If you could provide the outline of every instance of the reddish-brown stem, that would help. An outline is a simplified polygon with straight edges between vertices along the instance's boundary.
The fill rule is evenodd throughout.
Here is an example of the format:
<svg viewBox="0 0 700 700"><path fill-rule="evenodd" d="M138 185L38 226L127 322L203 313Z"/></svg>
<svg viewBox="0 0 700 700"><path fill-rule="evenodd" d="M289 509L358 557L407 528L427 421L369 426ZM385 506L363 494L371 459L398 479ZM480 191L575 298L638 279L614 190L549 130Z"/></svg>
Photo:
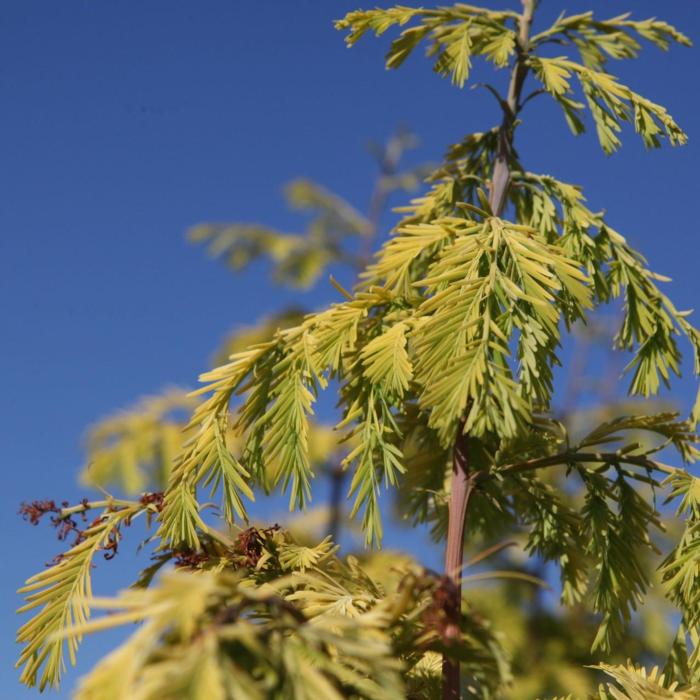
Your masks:
<svg viewBox="0 0 700 700"><path fill-rule="evenodd" d="M454 581L460 581L463 559L463 552L462 539L464 531L464 523L469 499L475 483L476 472L470 474L468 466L468 440L465 434L460 434L455 443L453 455L451 492L449 508L451 517L449 521L447 543L445 557L445 574Z"/></svg>
<svg viewBox="0 0 700 700"><path fill-rule="evenodd" d="M489 200L491 210L495 216L500 216L505 208L510 181L510 169L509 165L512 153L513 137L513 130L516 118L521 106L521 97L523 85L529 69L525 59L529 46L530 30L537 0L522 0L523 10L519 23L519 31L517 47L518 57L512 70L506 103L503 107L503 117L498 136L498 144L494 164Z"/></svg>
<svg viewBox="0 0 700 700"><path fill-rule="evenodd" d="M445 608L449 633L448 637L459 638L461 621L461 581L463 562L465 524L469 502L479 476L478 472L470 472L468 456L469 437L464 431L464 422L459 427L454 446L451 491L448 515L448 531L445 558L445 573L451 583L450 592ZM505 209L510 181L510 169L515 121L521 106L522 89L528 72L527 55L531 25L537 0L522 0L523 11L519 21L518 55L512 70L507 100L503 107L503 119L500 127L489 196L489 202L493 216L500 216ZM443 700L461 700L461 683L459 662L444 655L442 671Z"/></svg>
<svg viewBox="0 0 700 700"><path fill-rule="evenodd" d="M461 580L464 549L463 545L466 514L470 498L474 488L476 472L470 473L468 465L468 438L462 431L460 425L460 432L456 440L453 452L451 492L449 506L448 534L445 555L445 574L450 582L449 593L445 606L445 614L448 621L447 639L460 639L461 597ZM461 683L459 662L444 656L442 669L443 683L443 700L459 700Z"/></svg>

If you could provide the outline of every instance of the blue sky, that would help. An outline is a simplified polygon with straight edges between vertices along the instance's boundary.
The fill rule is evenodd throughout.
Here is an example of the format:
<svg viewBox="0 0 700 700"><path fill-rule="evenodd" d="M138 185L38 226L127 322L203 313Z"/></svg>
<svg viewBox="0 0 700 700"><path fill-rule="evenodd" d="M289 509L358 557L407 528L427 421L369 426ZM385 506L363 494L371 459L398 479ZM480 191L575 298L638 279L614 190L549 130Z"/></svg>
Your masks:
<svg viewBox="0 0 700 700"><path fill-rule="evenodd" d="M295 300L314 307L336 297L326 282L314 294L291 294L262 282L260 268L236 278L184 241L186 227L203 220L258 221L293 231L300 220L284 208L281 185L299 174L320 181L362 208L370 196L372 165L365 143L386 138L400 123L408 126L422 138L416 159L437 161L447 144L497 123L496 109L485 93L460 91L433 75L427 63L415 57L399 72L386 72L381 61L387 43L368 39L349 52L331 22L356 5L345 1L148 0L4 0L0 5L0 277L3 385L0 430L4 468L1 520L5 563L2 580L0 696L22 698L37 695L19 688L12 668L15 588L57 551L50 532L23 524L15 513L20 501L37 497L78 498L75 475L81 462L80 437L87 425L107 413L169 384L193 385L217 344L230 329ZM697 261L698 141L700 122L699 51L679 48L665 54L649 48L640 61L612 67L637 90L667 107L691 136L688 147L650 152L628 131L623 151L609 159L600 152L593 137L571 138L552 104L535 102L517 139L521 156L528 168L582 184L593 207L607 209L611 223L649 256L657 270L674 278L672 293L679 307L693 307L700 291ZM606 17L634 7L637 17L661 14L659 2L648 0L544 0L541 17L593 8ZM671 0L663 4L662 16L700 39L700 15L694 2ZM130 573L116 562L96 573L101 593L127 583ZM91 641L79 669L85 670L103 647ZM690 382L677 385L677 398L686 404L693 389Z"/></svg>

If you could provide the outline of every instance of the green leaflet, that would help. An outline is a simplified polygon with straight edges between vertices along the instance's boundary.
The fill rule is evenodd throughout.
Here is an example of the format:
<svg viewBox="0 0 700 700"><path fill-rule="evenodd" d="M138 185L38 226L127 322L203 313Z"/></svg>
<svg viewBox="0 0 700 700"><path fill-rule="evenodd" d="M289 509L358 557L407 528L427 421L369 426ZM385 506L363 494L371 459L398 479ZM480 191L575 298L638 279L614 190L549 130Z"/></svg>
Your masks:
<svg viewBox="0 0 700 700"><path fill-rule="evenodd" d="M304 376L306 370L301 368L289 373L289 378L281 382L271 406L260 420L270 426L266 431L266 440L262 459L280 461L280 477L285 491L291 481L290 510L296 507L303 509L305 503L310 497L310 480L313 476L310 465L308 444L309 422L308 418L312 411L313 395Z"/></svg>
<svg viewBox="0 0 700 700"><path fill-rule="evenodd" d="M398 475L405 471L402 461L402 454L395 442L401 436L387 401L380 389L371 388L362 391L349 408L338 428L344 428L355 424L345 439L356 438L357 445L343 460L344 468L354 464L354 472L348 495L354 499L350 517L354 517L362 510L363 514L362 523L366 543L380 545L383 537L383 531L379 499L382 482L386 485L397 486Z"/></svg>
<svg viewBox="0 0 700 700"><path fill-rule="evenodd" d="M19 592L25 596L25 603L17 612L36 611L31 619L24 623L17 633L17 642L24 646L16 665L22 667L21 681L29 686L38 685L41 691L48 687L57 687L65 668L65 648L67 647L70 663L75 665L77 649L81 639L80 635L74 635L67 639L62 635L66 628L85 624L90 616L91 570L95 556L101 550L109 551L109 545L117 543L120 536L119 528L143 512L155 513L155 509L138 501L123 501L109 500L89 507L103 506L104 512L86 528L74 546L49 567L29 578ZM72 509L77 512L88 510L86 506Z"/></svg>
<svg viewBox="0 0 700 700"><path fill-rule="evenodd" d="M412 276L412 267L419 258L430 260L441 247L457 234L447 221L437 220L433 223L400 227L397 232L383 248L376 262L369 267L366 276L400 295L407 295L411 292ZM474 231L478 230L478 225L474 225Z"/></svg>
<svg viewBox="0 0 700 700"><path fill-rule="evenodd" d="M691 45L689 38L668 23L654 18L639 21L630 19L630 12L605 20L598 20L591 11L567 17L563 12L552 26L531 38L531 45L536 46L555 40L564 45L573 45L580 55L585 65L593 69L600 70L611 59L618 60L636 58L642 48L636 37L646 40L663 50L667 50L672 42L687 46Z"/></svg>
<svg viewBox="0 0 700 700"><path fill-rule="evenodd" d="M649 584L640 561L640 549L653 547L648 533L653 526L660 527L659 516L655 511L621 476L613 483L608 483L596 476L589 476L586 482L587 494L583 514L586 532L592 533L587 552L596 562L597 575L593 585L593 609L603 615L598 632L593 642L593 649L611 653L614 641L620 638L633 610L642 602L642 596ZM612 498L617 504L617 512L612 511L608 502Z"/></svg>
<svg viewBox="0 0 700 700"><path fill-rule="evenodd" d="M569 119L573 120L570 124L575 134L583 131L580 115L583 105L572 101L570 80L573 76L578 79L582 92L594 121L600 145L608 155L617 150L621 144L619 137L622 123L631 123L647 147L659 147L661 137L665 135L672 145L681 145L687 142L687 136L663 107L654 103L621 84L610 74L584 66L565 57L547 58L533 55L528 59L531 66L546 91L550 93L560 105Z"/></svg>
<svg viewBox="0 0 700 700"><path fill-rule="evenodd" d="M577 315L590 305L590 291L577 264L540 238L533 230L489 217L482 223L453 219L445 220L444 225L455 231L453 239L429 269L427 277L413 284L426 290L426 298L416 312L421 320L414 333L416 381L424 387L420 395L421 405L430 411L430 425L438 430L444 441L449 440L459 417L470 404L464 428L478 435L491 431L506 436L513 436L530 414L527 398L519 391L517 374L509 363L509 338L515 325L527 326L519 351L526 378L538 330L540 340L555 346L558 336L557 326L564 307L571 305Z"/></svg>
<svg viewBox="0 0 700 700"><path fill-rule="evenodd" d="M681 355L677 340L679 333L685 336L693 351L696 376L700 367L698 363L699 333L688 320L689 312L679 310L657 284L669 280L651 271L642 255L631 247L627 240L610 226L599 213L595 213L587 207L581 189L551 177L519 172L514 174L514 188L513 197L518 216L540 231L549 240L556 240L561 236L561 245L566 254L583 265L593 282L597 304L622 297L624 302L622 325L616 339L618 346L635 353L626 370L632 374L630 393L646 396L656 395L663 384L668 386L672 374L679 375ZM697 421L696 407L691 414L691 421Z"/></svg>
<svg viewBox="0 0 700 700"><path fill-rule="evenodd" d="M692 700L700 691L698 686L681 685L676 681L670 681L655 667L649 671L629 664L625 666L614 666L602 663L597 666L616 682L617 686L610 683L606 684L604 691L601 687L601 697L609 697L615 700Z"/></svg>
<svg viewBox="0 0 700 700"><path fill-rule="evenodd" d="M408 388L413 372L411 362L406 348L407 340L406 336L407 326L404 322L398 322L384 333L370 341L361 351L361 356L364 367L364 374L371 383L380 386L390 395L401 397Z"/></svg>
<svg viewBox="0 0 700 700"><path fill-rule="evenodd" d="M506 67L515 50L514 20L518 19L516 13L492 10L462 4L451 7L442 7L434 9L399 7L351 12L336 23L336 28L349 31L346 42L351 47L368 31L380 36L393 26L404 26L417 19L417 24L403 30L399 37L394 40L386 57L387 68L398 68L421 42L428 41L427 54L435 57L434 69L437 73L451 78L452 83L462 88L469 77L472 56L482 56L499 68Z"/></svg>

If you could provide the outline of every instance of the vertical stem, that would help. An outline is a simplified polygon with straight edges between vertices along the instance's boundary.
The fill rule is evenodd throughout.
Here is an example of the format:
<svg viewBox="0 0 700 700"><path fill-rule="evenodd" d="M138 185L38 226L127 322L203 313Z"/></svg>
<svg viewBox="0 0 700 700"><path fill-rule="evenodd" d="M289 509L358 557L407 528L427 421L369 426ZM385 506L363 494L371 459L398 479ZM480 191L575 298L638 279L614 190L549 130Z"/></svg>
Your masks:
<svg viewBox="0 0 700 700"><path fill-rule="evenodd" d="M523 85L529 69L525 60L529 45L530 30L537 0L522 0L523 10L519 23L519 32L517 46L518 56L512 71L506 103L503 112L503 119L499 130L497 151L495 158L489 200L492 212L496 216L500 216L505 208L510 181L510 173L509 162L512 151L513 133L516 118L520 108L520 99Z"/></svg>
<svg viewBox="0 0 700 700"><path fill-rule="evenodd" d="M473 489L475 472L470 473L468 466L468 439L466 435L460 433L454 446L450 503L449 505L450 513L445 559L445 575L457 584L460 580L463 555L463 539L465 520L469 499Z"/></svg>
<svg viewBox="0 0 700 700"><path fill-rule="evenodd" d="M448 516L448 530L445 554L445 574L448 580L449 593L445 608L448 626L447 638L459 638L461 618L461 581L463 562L465 524L469 502L474 489L477 472L470 472L468 457L469 436L464 432L464 421L459 426L453 450L452 480ZM515 123L520 107L520 101L523 85L529 69L526 60L529 43L530 30L537 0L522 0L523 10L519 22L519 30L517 46L517 58L512 70L507 99L503 107L503 119L500 127L489 196L489 203L494 216L500 216L505 209L510 181L510 167ZM461 700L461 682L459 662L444 655L442 670L443 700Z"/></svg>
<svg viewBox="0 0 700 700"><path fill-rule="evenodd" d="M467 509L474 486L474 472L470 473L468 465L468 437L464 433L460 423L460 430L455 442L453 454L451 489L447 538L445 556L445 575L448 580L448 594L445 606L445 614L448 621L448 628L445 635L447 639L459 639L460 633L461 603L461 582L464 547L464 532ZM442 664L443 700L460 700L461 694L460 667L458 662L444 655Z"/></svg>

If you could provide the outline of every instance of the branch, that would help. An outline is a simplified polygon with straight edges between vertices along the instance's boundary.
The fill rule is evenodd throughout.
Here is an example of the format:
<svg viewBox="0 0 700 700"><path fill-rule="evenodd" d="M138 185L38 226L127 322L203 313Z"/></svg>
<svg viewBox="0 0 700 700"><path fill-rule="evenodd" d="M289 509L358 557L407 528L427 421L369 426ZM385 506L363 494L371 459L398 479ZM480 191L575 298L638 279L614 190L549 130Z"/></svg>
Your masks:
<svg viewBox="0 0 700 700"><path fill-rule="evenodd" d="M470 87L473 89L482 88L487 89L496 100L499 106L503 110L504 117L511 114L510 108L506 99L501 96L501 95L495 87L488 83L476 83Z"/></svg>
<svg viewBox="0 0 700 700"><path fill-rule="evenodd" d="M667 474L676 474L684 471L651 459L645 455L626 455L619 452L608 453L598 452L587 453L570 451L555 455L527 460L522 462L514 463L498 468L493 473L480 472L478 478L480 482L496 476L511 475L547 467L589 463L613 465L626 464L663 472Z"/></svg>
<svg viewBox="0 0 700 700"><path fill-rule="evenodd" d="M528 102L533 99L542 94L547 94L545 89L537 89L530 93L520 104L517 111L521 111Z"/></svg>

